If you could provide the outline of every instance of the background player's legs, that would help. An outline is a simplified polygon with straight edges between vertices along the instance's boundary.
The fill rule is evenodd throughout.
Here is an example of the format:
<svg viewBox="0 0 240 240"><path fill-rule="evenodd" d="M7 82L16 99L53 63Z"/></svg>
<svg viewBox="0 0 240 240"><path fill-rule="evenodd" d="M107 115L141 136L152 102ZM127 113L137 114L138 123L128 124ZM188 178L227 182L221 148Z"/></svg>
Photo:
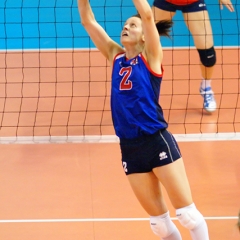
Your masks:
<svg viewBox="0 0 240 240"><path fill-rule="evenodd" d="M175 225L171 220L169 215L168 210L162 195L161 187L159 181L152 171L148 173L138 173L127 175L128 179L133 190L138 200L147 213L150 215L150 225L153 232L162 239L167 240L180 240L182 239L178 230Z"/></svg>
<svg viewBox="0 0 240 240"><path fill-rule="evenodd" d="M209 18L208 12L206 11L199 11L201 12L183 13L183 14L185 21L186 24L193 37L194 43L197 49L208 49L214 46L213 39L212 30ZM213 72L213 67L210 67L206 68L202 63L201 65L201 69L203 78L206 79L211 79Z"/></svg>
<svg viewBox="0 0 240 240"><path fill-rule="evenodd" d="M204 106L206 110L211 112L216 109L216 104L211 86L211 81L213 73L216 57L214 47L212 31L211 24L209 18L208 11L198 11L200 12L183 13L184 18L185 22L193 37L195 45L199 53L201 61L200 66L201 68L202 80L200 88L201 95L204 97Z"/></svg>
<svg viewBox="0 0 240 240"><path fill-rule="evenodd" d="M183 161L182 158L172 163L162 167L158 167L153 170L154 173L166 189L167 192L173 206L175 207L178 220L183 226L190 230L191 235L193 240L209 240L208 233L208 229L205 221L201 213L198 211L193 202L190 188Z"/></svg>
<svg viewBox="0 0 240 240"><path fill-rule="evenodd" d="M153 6L152 9L154 16L155 22L157 22L163 20L171 20L175 14L175 12L171 12L160 9Z"/></svg>

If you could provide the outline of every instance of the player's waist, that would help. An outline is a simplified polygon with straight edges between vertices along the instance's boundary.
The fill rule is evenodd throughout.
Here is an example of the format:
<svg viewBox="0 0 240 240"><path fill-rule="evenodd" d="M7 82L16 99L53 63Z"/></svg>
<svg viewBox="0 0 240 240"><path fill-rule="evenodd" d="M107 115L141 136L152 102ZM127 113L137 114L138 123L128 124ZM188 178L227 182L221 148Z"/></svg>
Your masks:
<svg viewBox="0 0 240 240"><path fill-rule="evenodd" d="M165 130L165 128L161 129L160 129L155 132L151 134L141 133L143 134L137 137L128 139L129 138L120 138L120 144L127 144L134 143L138 143L151 140L152 139L156 137L157 136L159 136L161 131Z"/></svg>

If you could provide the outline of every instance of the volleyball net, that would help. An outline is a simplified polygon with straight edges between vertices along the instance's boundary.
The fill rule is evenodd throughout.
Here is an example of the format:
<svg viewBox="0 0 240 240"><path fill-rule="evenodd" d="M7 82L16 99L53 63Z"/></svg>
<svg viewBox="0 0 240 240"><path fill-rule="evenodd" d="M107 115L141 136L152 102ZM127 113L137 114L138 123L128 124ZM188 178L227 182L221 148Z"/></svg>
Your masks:
<svg viewBox="0 0 240 240"><path fill-rule="evenodd" d="M41 0L5 0L0 3L0 143L5 143L22 141L31 142L66 142L83 141L89 139L97 140L101 138L116 140L111 118L110 102L111 70L107 61L95 48L92 42L80 23L76 0L57 0L53 1ZM164 111L166 119L173 134L198 134L226 134L237 136L240 131L239 70L239 7L237 1L232 1L235 8L234 13L219 9L218 2L206 1L213 29L215 46L217 53L217 61L212 82L218 106L216 113L208 114L203 110L199 87L201 79L198 54L194 47L192 38L187 29L180 13L175 16L171 39L164 38L160 39L164 49L164 78L161 92L160 103ZM106 30L113 39L119 42L121 29L125 20L136 12L130 1L107 1L91 0L91 4L97 20Z"/></svg>

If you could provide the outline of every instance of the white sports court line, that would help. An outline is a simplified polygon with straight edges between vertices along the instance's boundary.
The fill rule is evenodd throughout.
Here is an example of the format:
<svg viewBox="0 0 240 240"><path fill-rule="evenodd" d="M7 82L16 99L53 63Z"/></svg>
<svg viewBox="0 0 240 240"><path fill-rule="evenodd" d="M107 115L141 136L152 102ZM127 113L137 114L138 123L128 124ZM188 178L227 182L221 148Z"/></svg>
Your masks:
<svg viewBox="0 0 240 240"><path fill-rule="evenodd" d="M39 137L35 136L17 137L0 137L0 144L40 144L71 143L115 143L119 142L118 136L112 135L87 135L85 136L43 136ZM177 141L180 142L213 141L233 141L240 140L240 132L231 132L227 133L209 133L187 134L173 134Z"/></svg>
<svg viewBox="0 0 240 240"><path fill-rule="evenodd" d="M80 218L78 219L26 219L6 220L0 220L0 223L48 223L67 222L113 222L132 221L149 221L149 218ZM220 216L218 217L203 217L207 220L236 220L239 218L236 216L228 216L222 217L224 216ZM173 220L177 220L177 218L170 218Z"/></svg>
<svg viewBox="0 0 240 240"><path fill-rule="evenodd" d="M45 48L22 49L0 49L0 53L23 52L52 52L54 53L58 51L61 52L68 51L66 52L85 51L89 51L87 52L94 51L100 51L96 48L94 47L90 47L88 48L49 48L43 49ZM187 46L177 47L179 46L173 47L163 47L164 50L188 50L193 49L194 51L195 47L193 46ZM239 46L237 45L235 46L216 46L213 48L222 50L223 49L239 49Z"/></svg>

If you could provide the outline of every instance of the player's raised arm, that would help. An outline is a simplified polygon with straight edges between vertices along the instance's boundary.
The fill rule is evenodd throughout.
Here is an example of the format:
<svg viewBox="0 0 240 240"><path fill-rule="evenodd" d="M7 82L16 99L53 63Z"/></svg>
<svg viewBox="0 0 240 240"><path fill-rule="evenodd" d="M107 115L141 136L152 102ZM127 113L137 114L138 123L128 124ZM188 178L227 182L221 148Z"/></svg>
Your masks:
<svg viewBox="0 0 240 240"><path fill-rule="evenodd" d="M159 34L156 27L152 10L149 4L146 0L133 0L134 6L135 4L136 9L141 17L145 43L145 49L148 60L151 61L152 58L159 58L160 62L162 59L162 48L160 43Z"/></svg>
<svg viewBox="0 0 240 240"><path fill-rule="evenodd" d="M104 56L111 62L113 58L117 52L122 51L122 47L112 40L101 26L96 20L89 2L89 0L78 0L78 6L80 17L81 23L84 27L88 33L95 45Z"/></svg>

